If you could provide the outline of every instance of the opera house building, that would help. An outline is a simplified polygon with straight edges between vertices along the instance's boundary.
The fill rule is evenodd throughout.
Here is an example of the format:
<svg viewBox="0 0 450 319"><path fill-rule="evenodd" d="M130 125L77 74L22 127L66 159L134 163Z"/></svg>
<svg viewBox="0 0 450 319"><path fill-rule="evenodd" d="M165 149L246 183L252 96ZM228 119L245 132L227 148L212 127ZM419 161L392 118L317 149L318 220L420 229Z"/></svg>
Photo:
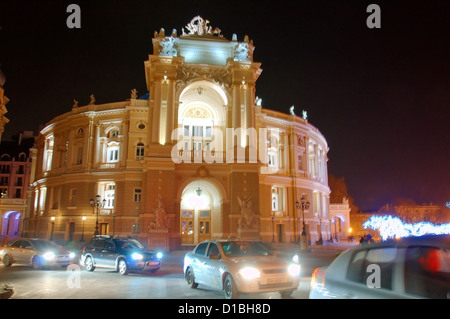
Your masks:
<svg viewBox="0 0 450 319"><path fill-rule="evenodd" d="M333 231L329 209L329 189L327 175L327 141L317 128L309 123L306 112L291 109L283 113L266 108L256 93L256 83L262 72L261 63L253 60L254 44L246 35L241 43L235 34L227 40L218 28L212 28L207 20L197 16L178 33L175 29L169 34L162 29L153 35L153 52L143 64L148 94L140 95L133 88L123 88L131 97L124 101L96 105L94 93L86 106L75 101L71 110L50 120L36 138L36 157L30 197L31 203L25 230L28 235L68 241L88 240L93 234L123 235L136 237L149 246L171 250L194 244L209 238L248 238L287 243L299 241L303 230L310 246L321 238L329 239Z"/></svg>

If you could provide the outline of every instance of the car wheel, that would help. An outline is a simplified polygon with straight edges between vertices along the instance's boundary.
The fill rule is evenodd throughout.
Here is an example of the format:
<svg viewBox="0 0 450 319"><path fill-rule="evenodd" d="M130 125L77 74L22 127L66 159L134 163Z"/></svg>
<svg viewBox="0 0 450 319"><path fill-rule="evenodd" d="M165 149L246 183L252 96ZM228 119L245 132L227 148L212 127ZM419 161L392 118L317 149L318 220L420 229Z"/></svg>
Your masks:
<svg viewBox="0 0 450 319"><path fill-rule="evenodd" d="M194 274L191 268L188 268L186 272L185 278L187 282L189 288L197 288L198 284L198 283L195 282L195 279Z"/></svg>
<svg viewBox="0 0 450 319"><path fill-rule="evenodd" d="M87 256L84 263L85 269L88 271L92 271L90 272L94 271L95 268L92 257L88 256L88 258Z"/></svg>
<svg viewBox="0 0 450 319"><path fill-rule="evenodd" d="M32 260L32 265L33 269L35 269L36 270L41 268L41 261L39 256L34 256Z"/></svg>
<svg viewBox="0 0 450 319"><path fill-rule="evenodd" d="M2 261L5 267L10 267L12 265L11 258L9 255L4 255L3 259Z"/></svg>
<svg viewBox="0 0 450 319"><path fill-rule="evenodd" d="M228 299L234 299L238 298L238 293L234 280L230 274L227 274L224 279L224 290L225 298Z"/></svg>
<svg viewBox="0 0 450 319"><path fill-rule="evenodd" d="M129 269L127 264L125 260L124 259L120 259L118 265L118 270L121 275L127 275L129 273Z"/></svg>
<svg viewBox="0 0 450 319"><path fill-rule="evenodd" d="M282 298L287 298L291 296L294 291L292 290L289 290L285 291L281 291L280 294Z"/></svg>

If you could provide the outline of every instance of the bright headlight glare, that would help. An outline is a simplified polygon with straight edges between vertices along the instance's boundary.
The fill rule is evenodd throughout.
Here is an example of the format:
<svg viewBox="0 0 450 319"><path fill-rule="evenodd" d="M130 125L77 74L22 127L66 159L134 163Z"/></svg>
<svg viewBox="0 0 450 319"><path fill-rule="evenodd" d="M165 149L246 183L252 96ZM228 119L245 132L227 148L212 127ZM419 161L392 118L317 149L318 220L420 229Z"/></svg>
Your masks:
<svg viewBox="0 0 450 319"><path fill-rule="evenodd" d="M131 258L135 260L139 260L143 259L143 255L138 253L133 253L131 257L133 257Z"/></svg>
<svg viewBox="0 0 450 319"><path fill-rule="evenodd" d="M156 255L157 258L160 259L163 257L163 253L162 252L158 252Z"/></svg>
<svg viewBox="0 0 450 319"><path fill-rule="evenodd" d="M288 267L288 271L291 276L298 276L300 272L300 265L296 264L292 264Z"/></svg>
<svg viewBox="0 0 450 319"><path fill-rule="evenodd" d="M258 269L251 267L248 267L241 269L239 272L242 277L246 279L252 279L260 277L260 273Z"/></svg>
<svg viewBox="0 0 450 319"><path fill-rule="evenodd" d="M55 258L55 254L51 252L47 252L42 256L47 260L51 260Z"/></svg>
<svg viewBox="0 0 450 319"><path fill-rule="evenodd" d="M298 263L299 261L299 256L298 255L294 255L292 259L293 262Z"/></svg>
<svg viewBox="0 0 450 319"><path fill-rule="evenodd" d="M75 253L71 252L69 255L69 256L71 259L75 257Z"/></svg>

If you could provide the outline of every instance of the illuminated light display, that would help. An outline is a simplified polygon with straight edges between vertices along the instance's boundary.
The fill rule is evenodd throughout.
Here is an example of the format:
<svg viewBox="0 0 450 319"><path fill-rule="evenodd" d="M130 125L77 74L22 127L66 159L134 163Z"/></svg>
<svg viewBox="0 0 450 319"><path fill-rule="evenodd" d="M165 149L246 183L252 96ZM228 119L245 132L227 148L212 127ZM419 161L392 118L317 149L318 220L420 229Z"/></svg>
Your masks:
<svg viewBox="0 0 450 319"><path fill-rule="evenodd" d="M442 234L450 234L450 223L438 225L435 225L429 222L422 222L411 224L403 222L400 218L389 215L387 216L373 216L363 224L364 229L370 228L375 230L379 230L381 237L384 241L389 238L398 238L414 236L420 236L428 234L433 234L437 235Z"/></svg>

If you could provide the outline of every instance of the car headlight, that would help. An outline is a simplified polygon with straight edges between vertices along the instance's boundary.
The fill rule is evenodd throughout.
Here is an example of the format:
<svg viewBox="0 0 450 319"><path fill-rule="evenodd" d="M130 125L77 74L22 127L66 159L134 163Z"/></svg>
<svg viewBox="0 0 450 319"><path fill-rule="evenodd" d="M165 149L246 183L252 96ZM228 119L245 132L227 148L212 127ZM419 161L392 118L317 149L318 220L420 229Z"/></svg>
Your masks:
<svg viewBox="0 0 450 319"><path fill-rule="evenodd" d="M69 255L69 258L73 259L75 257L75 253L71 252Z"/></svg>
<svg viewBox="0 0 450 319"><path fill-rule="evenodd" d="M258 269L251 267L248 267L241 269L239 272L241 276L245 279L249 279L247 280L258 278L260 277L260 272Z"/></svg>
<svg viewBox="0 0 450 319"><path fill-rule="evenodd" d="M51 260L55 258L55 254L52 252L47 252L43 255L44 259L49 260Z"/></svg>
<svg viewBox="0 0 450 319"><path fill-rule="evenodd" d="M137 260L141 260L143 259L143 255L139 253L134 253L131 255L132 259Z"/></svg>
<svg viewBox="0 0 450 319"><path fill-rule="evenodd" d="M298 276L300 273L300 267L301 269L300 265L296 264L291 264L290 266L289 264L288 271L291 276Z"/></svg>
<svg viewBox="0 0 450 319"><path fill-rule="evenodd" d="M299 261L299 257L297 254L292 257L292 261L295 263L298 263Z"/></svg>
<svg viewBox="0 0 450 319"><path fill-rule="evenodd" d="M163 253L162 252L158 252L156 255L156 256L158 259L162 259L163 255Z"/></svg>

